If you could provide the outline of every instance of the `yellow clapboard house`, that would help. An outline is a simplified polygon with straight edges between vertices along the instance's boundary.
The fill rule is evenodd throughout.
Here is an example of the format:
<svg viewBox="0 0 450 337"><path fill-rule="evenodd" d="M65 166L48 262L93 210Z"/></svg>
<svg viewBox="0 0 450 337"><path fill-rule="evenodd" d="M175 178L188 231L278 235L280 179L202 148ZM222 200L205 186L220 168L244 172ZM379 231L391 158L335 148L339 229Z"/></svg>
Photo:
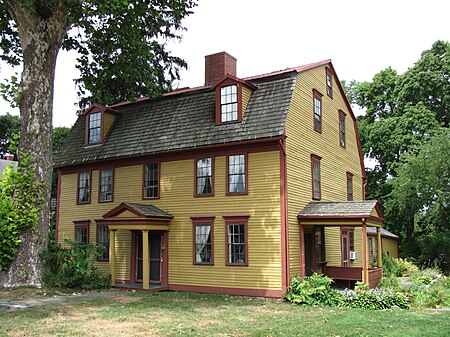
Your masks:
<svg viewBox="0 0 450 337"><path fill-rule="evenodd" d="M316 271L343 280L377 283L381 274L381 226L383 218L378 202L364 200L364 166L355 118L330 60L247 78L236 78L236 59L225 52L205 56L205 86L179 89L155 99L140 99L108 106L95 103L80 115L62 149L55 158L55 167L59 173L57 209L57 242L63 244L65 239L88 243L99 243L108 248L98 257L98 268L111 275L111 285L118 286L263 296L283 296L293 275L307 276Z"/></svg>

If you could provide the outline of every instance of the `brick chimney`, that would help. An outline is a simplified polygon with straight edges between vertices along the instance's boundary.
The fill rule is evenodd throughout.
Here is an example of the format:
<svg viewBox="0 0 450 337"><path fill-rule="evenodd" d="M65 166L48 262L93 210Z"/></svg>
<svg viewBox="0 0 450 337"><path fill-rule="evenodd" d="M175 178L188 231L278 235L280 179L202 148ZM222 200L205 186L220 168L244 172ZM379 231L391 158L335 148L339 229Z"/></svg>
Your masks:
<svg viewBox="0 0 450 337"><path fill-rule="evenodd" d="M222 78L228 74L236 76L236 69L237 59L229 54L225 52L221 52L214 54L205 56L205 85L212 85Z"/></svg>
<svg viewBox="0 0 450 337"><path fill-rule="evenodd" d="M14 155L12 154L8 154L8 153L4 155L5 159L5 160L9 161L13 161L14 157Z"/></svg>

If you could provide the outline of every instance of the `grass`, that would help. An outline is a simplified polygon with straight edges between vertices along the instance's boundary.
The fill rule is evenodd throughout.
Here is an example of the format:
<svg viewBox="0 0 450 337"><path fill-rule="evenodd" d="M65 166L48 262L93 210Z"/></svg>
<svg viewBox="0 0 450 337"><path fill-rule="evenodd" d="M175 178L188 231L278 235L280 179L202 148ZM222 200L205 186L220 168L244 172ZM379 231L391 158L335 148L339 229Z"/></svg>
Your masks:
<svg viewBox="0 0 450 337"><path fill-rule="evenodd" d="M396 310L376 311L342 308L325 308L305 307L288 304L275 299L269 299L188 293L166 292L157 293L149 292L117 292L115 296L65 304L43 306L9 312L0 312L0 336L165 336L294 336L298 335L315 336L447 336L450 329L450 311L426 310Z"/></svg>

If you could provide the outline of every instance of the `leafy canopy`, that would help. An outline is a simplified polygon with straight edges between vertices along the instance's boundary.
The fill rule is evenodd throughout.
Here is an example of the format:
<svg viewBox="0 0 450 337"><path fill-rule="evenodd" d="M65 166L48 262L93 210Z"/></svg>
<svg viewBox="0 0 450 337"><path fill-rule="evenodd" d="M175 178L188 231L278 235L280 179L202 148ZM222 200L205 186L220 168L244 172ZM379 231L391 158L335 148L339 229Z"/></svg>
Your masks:
<svg viewBox="0 0 450 337"><path fill-rule="evenodd" d="M67 12L68 32L63 42L63 49L77 51L79 55L76 66L80 72L80 77L75 80L80 98L80 106L84 107L94 100L105 104L134 99L141 96L154 97L171 88L172 81L179 78L179 70L187 66L186 62L180 58L172 55L167 48L167 39L181 39L180 31L184 30L181 24L182 20L191 13L196 4L196 0L110 0L106 1L96 0L85 1L65 0L52 0L42 1L21 0L30 10L43 18L51 17L57 5L64 6ZM8 11L8 1L0 1L0 59L12 65L19 65L23 58L17 28Z"/></svg>

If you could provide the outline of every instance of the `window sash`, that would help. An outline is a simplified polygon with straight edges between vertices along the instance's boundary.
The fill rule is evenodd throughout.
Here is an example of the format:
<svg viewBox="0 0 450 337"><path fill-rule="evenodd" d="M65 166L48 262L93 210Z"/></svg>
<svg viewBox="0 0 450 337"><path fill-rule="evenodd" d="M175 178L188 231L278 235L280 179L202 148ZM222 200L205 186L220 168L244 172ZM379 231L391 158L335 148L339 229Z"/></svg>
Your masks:
<svg viewBox="0 0 450 337"><path fill-rule="evenodd" d="M159 164L157 163L153 163L149 164L145 164L144 180L144 198L154 198L158 197L159 183Z"/></svg>
<svg viewBox="0 0 450 337"><path fill-rule="evenodd" d="M328 96L332 97L332 76L328 71L326 75L327 88L327 92Z"/></svg>
<svg viewBox="0 0 450 337"><path fill-rule="evenodd" d="M195 262L199 263L212 264L212 225L203 224L201 225L195 225Z"/></svg>
<svg viewBox="0 0 450 337"><path fill-rule="evenodd" d="M243 265L247 264L246 249L246 241L245 224L227 224L227 234L228 256L228 264Z"/></svg>
<svg viewBox="0 0 450 337"><path fill-rule="evenodd" d="M220 99L221 105L221 122L237 121L238 117L238 104L237 85L231 85L229 86L225 86L220 89L221 93Z"/></svg>
<svg viewBox="0 0 450 337"><path fill-rule="evenodd" d="M212 194L212 188L213 190L212 181L212 158L203 158L197 160L197 165L196 180L197 188L196 195L205 195Z"/></svg>
<svg viewBox="0 0 450 337"><path fill-rule="evenodd" d="M345 147L346 143L345 130L345 116L341 115L339 117L339 123L340 141L340 145L344 147Z"/></svg>
<svg viewBox="0 0 450 337"><path fill-rule="evenodd" d="M319 97L315 96L314 99L314 129L317 131L321 131L321 125L322 111L321 100Z"/></svg>
<svg viewBox="0 0 450 337"><path fill-rule="evenodd" d="M88 227L84 225L82 226L76 226L75 229L76 236L75 237L75 241L79 243L86 244L88 244Z"/></svg>
<svg viewBox="0 0 450 337"><path fill-rule="evenodd" d="M78 203L88 203L90 199L90 173L88 172L83 172L79 174L78 197Z"/></svg>
<svg viewBox="0 0 450 337"><path fill-rule="evenodd" d="M316 199L320 199L321 195L320 190L320 163L318 160L314 159L313 160L313 197Z"/></svg>
<svg viewBox="0 0 450 337"><path fill-rule="evenodd" d="M233 155L228 157L228 193L246 193L246 160L245 155Z"/></svg>
<svg viewBox="0 0 450 337"><path fill-rule="evenodd" d="M100 142L101 132L101 114L102 113L98 112L97 113L93 113L89 115L89 136L88 143L91 144L95 144Z"/></svg>
<svg viewBox="0 0 450 337"><path fill-rule="evenodd" d="M315 245L316 261L319 262L324 262L325 260L325 253L324 246L325 248L324 237L324 227L320 226L316 226L315 228L314 226Z"/></svg>
<svg viewBox="0 0 450 337"><path fill-rule="evenodd" d="M112 201L112 190L113 170L111 169L105 169L100 171L100 201L103 202L108 201Z"/></svg>
<svg viewBox="0 0 450 337"><path fill-rule="evenodd" d="M97 243L100 245L104 246L104 248L101 252L98 257L99 260L108 260L109 258L109 230L108 226L98 226L97 239Z"/></svg>
<svg viewBox="0 0 450 337"><path fill-rule="evenodd" d="M353 177L349 175L347 175L347 200L349 201L353 201Z"/></svg>

